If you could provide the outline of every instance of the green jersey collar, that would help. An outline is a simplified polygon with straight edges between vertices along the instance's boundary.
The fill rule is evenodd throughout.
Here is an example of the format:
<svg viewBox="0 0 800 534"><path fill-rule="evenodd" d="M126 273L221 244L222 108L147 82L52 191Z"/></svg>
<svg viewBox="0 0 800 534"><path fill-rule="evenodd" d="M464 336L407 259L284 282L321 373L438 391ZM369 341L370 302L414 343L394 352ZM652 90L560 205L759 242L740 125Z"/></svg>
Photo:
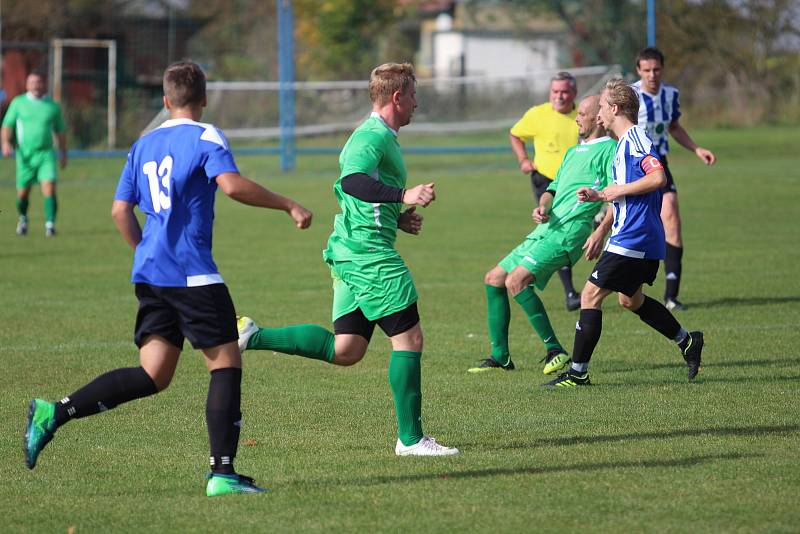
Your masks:
<svg viewBox="0 0 800 534"><path fill-rule="evenodd" d="M586 145L598 143L606 141L611 139L610 136L602 136L604 137L597 138L590 141L584 141L582 140L580 144Z"/></svg>
<svg viewBox="0 0 800 534"><path fill-rule="evenodd" d="M370 117L378 119L384 126L390 130L395 137L397 137L398 133L395 129L391 128L381 116L378 112L373 111L372 113L371 111Z"/></svg>

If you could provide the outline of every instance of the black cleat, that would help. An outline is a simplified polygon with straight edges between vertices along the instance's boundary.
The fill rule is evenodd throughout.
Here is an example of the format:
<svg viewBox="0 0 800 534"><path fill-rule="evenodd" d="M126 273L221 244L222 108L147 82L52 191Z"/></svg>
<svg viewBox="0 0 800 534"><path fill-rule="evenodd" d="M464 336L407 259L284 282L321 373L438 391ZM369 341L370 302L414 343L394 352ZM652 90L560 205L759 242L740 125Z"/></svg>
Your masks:
<svg viewBox="0 0 800 534"><path fill-rule="evenodd" d="M567 311L574 311L580 309L581 305L581 297L580 293L571 292L566 295L565 299L566 307Z"/></svg>
<svg viewBox="0 0 800 534"><path fill-rule="evenodd" d="M588 372L584 373L580 373L572 369L570 369L563 373L557 378L551 381L542 384L542 387L574 387L591 385L589 378Z"/></svg>
<svg viewBox="0 0 800 534"><path fill-rule="evenodd" d="M701 355L704 344L703 332L697 331L693 331L688 334L688 341L686 345L682 350L682 354L687 364L688 370L688 379L693 380L698 373L701 367Z"/></svg>
<svg viewBox="0 0 800 534"><path fill-rule="evenodd" d="M500 370L511 371L515 369L513 362L510 358L507 365L503 366L492 357L490 357L480 361L482 362L478 366L468 369L468 372L473 373L478 373L495 370Z"/></svg>

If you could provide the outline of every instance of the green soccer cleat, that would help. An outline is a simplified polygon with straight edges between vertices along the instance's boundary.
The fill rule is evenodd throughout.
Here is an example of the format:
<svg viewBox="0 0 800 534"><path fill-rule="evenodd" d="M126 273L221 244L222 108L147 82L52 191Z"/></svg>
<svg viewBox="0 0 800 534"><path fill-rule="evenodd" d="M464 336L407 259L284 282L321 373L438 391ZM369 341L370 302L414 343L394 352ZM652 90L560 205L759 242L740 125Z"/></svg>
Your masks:
<svg viewBox="0 0 800 534"><path fill-rule="evenodd" d="M550 349L545 356L540 362L546 363L543 369L543 374L548 375L561 370L572 362L567 352L562 349Z"/></svg>
<svg viewBox="0 0 800 534"><path fill-rule="evenodd" d="M551 381L542 384L542 387L574 387L591 385L589 378L588 373L580 373L571 369L563 373L557 378Z"/></svg>
<svg viewBox="0 0 800 534"><path fill-rule="evenodd" d="M266 489L256 486L253 478L238 474L218 474L210 473L207 477L206 495L210 497L230 494L259 493L267 491Z"/></svg>
<svg viewBox="0 0 800 534"><path fill-rule="evenodd" d="M39 455L43 449L52 438L56 429L55 412L55 403L51 403L40 399L35 399L30 402L26 429L23 447L26 465L30 469L34 469Z"/></svg>
<svg viewBox="0 0 800 534"><path fill-rule="evenodd" d="M513 361L509 358L508 364L504 366L498 362L491 356L482 360L481 360L479 365L468 369L468 373L480 373L488 371L499 370L511 371L515 369Z"/></svg>

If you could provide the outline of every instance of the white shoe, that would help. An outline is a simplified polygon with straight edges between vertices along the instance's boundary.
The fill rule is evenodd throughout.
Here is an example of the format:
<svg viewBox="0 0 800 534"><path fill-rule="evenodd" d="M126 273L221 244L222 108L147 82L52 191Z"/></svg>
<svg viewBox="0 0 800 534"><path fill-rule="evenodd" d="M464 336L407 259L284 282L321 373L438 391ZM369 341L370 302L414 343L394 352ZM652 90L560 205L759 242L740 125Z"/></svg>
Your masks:
<svg viewBox="0 0 800 534"><path fill-rule="evenodd" d="M16 234L20 236L26 236L28 228L27 222L27 218L24 216L20 216L16 228Z"/></svg>
<svg viewBox="0 0 800 534"><path fill-rule="evenodd" d="M238 339L238 344L241 352L245 351L249 340L252 335L259 330L259 329L254 320L246 316L237 316L237 326L239 338Z"/></svg>
<svg viewBox="0 0 800 534"><path fill-rule="evenodd" d="M436 443L435 439L429 436L424 436L417 444L406 446L398 439L395 449L396 456L450 456L460 454L457 448L446 447L440 444Z"/></svg>

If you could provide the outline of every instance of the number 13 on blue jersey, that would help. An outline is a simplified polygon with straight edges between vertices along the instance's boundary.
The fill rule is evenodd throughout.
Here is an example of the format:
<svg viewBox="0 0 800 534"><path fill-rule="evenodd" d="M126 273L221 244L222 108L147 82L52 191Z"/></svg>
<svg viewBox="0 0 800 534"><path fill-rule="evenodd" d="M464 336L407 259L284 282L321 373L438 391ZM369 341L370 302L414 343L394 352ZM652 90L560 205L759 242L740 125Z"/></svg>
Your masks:
<svg viewBox="0 0 800 534"><path fill-rule="evenodd" d="M167 210L171 208L170 189L171 185L170 181L173 164L173 158L167 154L158 165L155 161L149 161L143 165L142 170L148 179L154 213L158 213L162 210ZM162 190L162 185L166 192Z"/></svg>

